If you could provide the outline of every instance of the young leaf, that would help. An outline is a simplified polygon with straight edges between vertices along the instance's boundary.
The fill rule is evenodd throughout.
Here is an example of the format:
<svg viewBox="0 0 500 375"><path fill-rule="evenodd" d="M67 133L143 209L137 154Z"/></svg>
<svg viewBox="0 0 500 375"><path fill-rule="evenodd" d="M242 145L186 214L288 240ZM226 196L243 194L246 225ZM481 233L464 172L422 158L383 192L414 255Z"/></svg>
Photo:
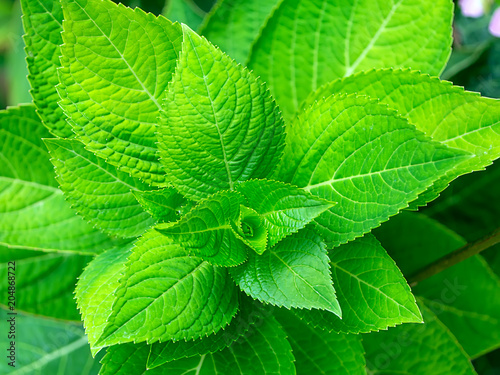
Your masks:
<svg viewBox="0 0 500 375"><path fill-rule="evenodd" d="M66 121L62 110L57 104L59 97L55 87L59 82L57 70L61 65L59 58L61 52L63 11L59 0L48 1L40 0L22 0L21 4L23 12L23 23L25 32L24 39L26 46L26 59L29 72L28 79L31 85L31 93L39 115L44 125L56 136L66 138L74 135L70 126Z"/></svg>
<svg viewBox="0 0 500 375"><path fill-rule="evenodd" d="M304 190L291 185L269 180L252 180L236 185L236 190L245 196L250 207L260 214L263 219L263 224L267 228L269 236L269 247L273 246L285 237L303 228L310 222L326 210L332 207L335 203L327 201L312 194Z"/></svg>
<svg viewBox="0 0 500 375"><path fill-rule="evenodd" d="M148 375L162 375L161 370L149 370L146 365L151 346L144 342L142 343L130 343L111 346L106 350L106 354L101 361L102 367L98 375L146 375L146 370Z"/></svg>
<svg viewBox="0 0 500 375"><path fill-rule="evenodd" d="M236 236L238 238L251 248L258 254L262 254L266 250L268 237L268 230L264 224L264 218L253 209L240 205L240 214L236 223L232 222L231 225L233 232Z"/></svg>
<svg viewBox="0 0 500 375"><path fill-rule="evenodd" d="M308 374L312 373L319 374L352 375L366 375L364 352L360 335L350 335L334 333L329 333L319 329L315 329L311 326L303 322L292 313L284 309L278 309L275 312L276 317L287 333L288 339L292 347L295 358L295 364L298 374Z"/></svg>
<svg viewBox="0 0 500 375"><path fill-rule="evenodd" d="M59 71L61 104L74 130L89 150L122 170L151 184L164 184L164 173L157 159L156 140L156 127L161 101L166 97L166 89L174 71L182 39L180 25L172 23L164 18L145 13L138 8L133 10L106 0L62 0L65 21L64 25L62 53L62 67Z"/></svg>
<svg viewBox="0 0 500 375"><path fill-rule="evenodd" d="M240 264L247 259L247 246L239 239L235 235L232 228L232 223L237 222L240 214L240 205L244 204L244 198L236 192L224 192L214 195L202 201L176 223L160 224L155 229L182 246L191 253L208 261L213 264L225 266L232 266Z"/></svg>
<svg viewBox="0 0 500 375"><path fill-rule="evenodd" d="M346 96L331 96L316 103L304 111L289 128L284 156L276 173L276 178L291 183L327 200L339 203L315 219L316 228L331 248L363 235L405 207L438 178L469 157L465 152L449 148L429 139L393 111L367 98L350 95Z"/></svg>
<svg viewBox="0 0 500 375"><path fill-rule="evenodd" d="M372 68L409 67L437 76L443 70L451 51L451 28L453 12L452 2L448 0L423 0L416 4L411 0L361 0L348 2L340 0L284 0L268 22L260 37L254 46L248 65L268 83L271 91L288 118L292 116L309 93L314 91L322 85L335 79Z"/></svg>
<svg viewBox="0 0 500 375"><path fill-rule="evenodd" d="M189 206L189 201L172 187L168 187L160 190L144 191L133 191L134 196L145 210L149 212L152 216L154 218L160 222L170 222L179 220L181 211L183 211L185 206Z"/></svg>
<svg viewBox="0 0 500 375"><path fill-rule="evenodd" d="M431 311L422 304L419 304L424 318L425 323L417 325L413 324L406 324L384 331L371 333L363 336L363 344L366 352L367 372L372 373L397 374L419 375L423 374L444 375L472 375L476 374L466 354L449 330L445 327Z"/></svg>
<svg viewBox="0 0 500 375"><path fill-rule="evenodd" d="M218 0L200 28L200 33L239 63L246 64L251 50L252 44L258 36L272 12L280 2L280 0L255 0L251 1L243 0Z"/></svg>
<svg viewBox="0 0 500 375"><path fill-rule="evenodd" d="M235 183L254 178L265 178L271 173L279 161L284 145L284 126L280 113L269 92L258 78L243 67L237 64L226 55L187 27L183 26L184 39L180 58L161 113L159 133L159 145L161 160L172 184L187 197L194 200L199 200L221 190L234 189Z"/></svg>
<svg viewBox="0 0 500 375"><path fill-rule="evenodd" d="M240 288L249 295L264 302L279 306L312 309L324 309L341 317L341 311L335 293L330 274L326 249L320 237L311 230L305 229L300 232L288 237L261 255L257 255L250 253L248 261L240 266L230 269L231 275Z"/></svg>
<svg viewBox="0 0 500 375"><path fill-rule="evenodd" d="M22 106L0 111L0 158L4 160L0 165L0 245L17 248L48 251L70 251L91 254L98 253L113 246L113 240L94 229L74 213L58 188L50 158L45 146L41 138L52 136L42 124L33 106Z"/></svg>
<svg viewBox="0 0 500 375"><path fill-rule="evenodd" d="M149 230L138 240L128 261L126 271L115 294L116 298L107 326L96 345L106 346L129 342L140 342L145 341L149 343L170 340L189 340L209 335L218 331L229 323L236 312L238 304L237 290L225 268L213 266L199 258L191 256L184 250L167 238L154 230Z"/></svg>
<svg viewBox="0 0 500 375"><path fill-rule="evenodd" d="M186 24L191 28L195 30L199 27L202 22L205 15L205 12L201 9L198 6L193 0L167 0L166 5L162 13L164 16L173 22L177 21L177 22Z"/></svg>
<svg viewBox="0 0 500 375"><path fill-rule="evenodd" d="M329 251L330 261L333 281L337 288L337 297L343 312L342 320L333 314L327 312L315 310L308 311L304 310L296 311L297 315L315 327L333 332L356 333L378 330L404 323L421 322L422 318L409 287L393 260L389 257L378 241L371 235L367 234L363 237Z"/></svg>
<svg viewBox="0 0 500 375"><path fill-rule="evenodd" d="M500 156L500 100L481 97L478 93L468 92L452 84L415 71L386 69L388 70L373 70L335 81L319 89L307 99L307 103L312 103L316 100L338 92L362 94L375 98L397 110L399 114L405 117L421 131L433 139L451 147L469 152L475 156L450 171L436 181L412 206L424 205L437 197L442 190L446 188L451 181L460 175L483 169Z"/></svg>
<svg viewBox="0 0 500 375"><path fill-rule="evenodd" d="M125 237L138 237L156 221L143 209L134 196L133 191L148 190L149 186L121 171L85 149L83 144L79 140L46 139L45 143L52 157L51 161L56 168L58 182L62 190L74 209L88 221L104 232L112 236Z"/></svg>

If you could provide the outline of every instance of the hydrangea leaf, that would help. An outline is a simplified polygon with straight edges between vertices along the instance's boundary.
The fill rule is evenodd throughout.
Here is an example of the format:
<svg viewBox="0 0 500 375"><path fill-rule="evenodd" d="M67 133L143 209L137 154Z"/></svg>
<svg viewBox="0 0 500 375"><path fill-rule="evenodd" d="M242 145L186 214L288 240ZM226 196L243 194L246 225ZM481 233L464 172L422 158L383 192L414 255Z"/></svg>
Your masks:
<svg viewBox="0 0 500 375"><path fill-rule="evenodd" d="M322 87L309 97L306 102L311 103L321 98L339 92L366 95L378 99L405 117L421 131L434 140L451 147L469 152L474 156L442 176L411 205L414 207L424 205L438 196L440 192L446 188L451 181L460 175L483 169L500 156L500 100L481 97L478 93L464 91L462 87L453 86L450 82L446 82L415 71L385 69L387 70L373 70L335 81Z"/></svg>
<svg viewBox="0 0 500 375"><path fill-rule="evenodd" d="M22 0L23 22L25 33L24 37L27 63L29 72L28 79L31 85L30 92L37 108L37 112L41 118L44 125L56 136L65 138L74 136L71 127L66 121L62 110L57 104L59 96L55 87L59 82L57 70L61 65L59 58L61 54L62 32L63 11L59 0L50 1L38 0Z"/></svg>
<svg viewBox="0 0 500 375"><path fill-rule="evenodd" d="M393 1L373 0L344 1L340 0L284 0L267 23L253 49L248 65L268 83L271 91L288 118L294 115L301 103L309 94L330 81L372 68L408 67L438 76L445 66L451 51L453 6L451 0L397 0Z"/></svg>
<svg viewBox="0 0 500 375"><path fill-rule="evenodd" d="M360 335L349 335L335 332L329 333L323 330L316 329L302 321L291 312L284 309L277 309L275 315L286 332L294 354L295 360L295 364L298 374L306 374L310 373L344 375L366 375L366 366L364 356L364 352Z"/></svg>
<svg viewBox="0 0 500 375"><path fill-rule="evenodd" d="M157 158L156 141L157 120L162 101L166 96L166 89L174 71L182 40L180 25L172 23L163 17L156 17L137 8L133 10L122 5L118 5L109 0L62 0L64 15L62 57L62 67L59 71L61 104L74 130L89 150L122 170L151 184L160 185L165 182L164 172Z"/></svg>
<svg viewBox="0 0 500 375"><path fill-rule="evenodd" d="M232 228L232 224L238 221L240 213L240 205L245 204L243 196L235 192L221 192L202 201L176 223L161 224L155 227L157 231L184 247L188 252L209 261L213 264L225 266L232 266L240 264L247 259L247 245L237 238Z"/></svg>
<svg viewBox="0 0 500 375"><path fill-rule="evenodd" d="M452 149L431 140L425 136L392 110L368 98L351 95L346 96L340 95L322 99L306 109L290 127L287 132L287 144L284 155L275 175L277 179L293 184L329 201L339 202L315 219L315 226L330 248L339 245L362 235L397 213L440 177L471 156L465 152Z"/></svg>
<svg viewBox="0 0 500 375"><path fill-rule="evenodd" d="M94 229L89 225L71 209L69 203L65 201L61 190L58 189L54 171L46 148L41 138L52 137L40 120L33 106L22 106L0 111L0 157L3 161L0 165L0 245L16 248L49 251L67 251L91 254L98 253L114 245L109 237Z"/></svg>
<svg viewBox="0 0 500 375"><path fill-rule="evenodd" d="M376 239L372 235L368 234L363 237L329 251L333 282L336 286L338 299L343 312L342 320L333 314L327 312L315 310L297 310L296 314L318 329L323 329L333 332L355 333L366 332L383 329L403 323L413 323L422 321L421 315L408 285L401 272Z"/></svg>
<svg viewBox="0 0 500 375"><path fill-rule="evenodd" d="M150 213L152 217L161 222L170 222L179 220L181 212L185 210L185 207L190 207L189 201L172 187L168 187L160 190L144 191L132 191L135 197L144 209Z"/></svg>
<svg viewBox="0 0 500 375"><path fill-rule="evenodd" d="M206 13L201 9L198 6L193 0L167 0L166 5L162 13L164 16L173 22L177 21L177 22L186 24L191 28L195 30L199 27L203 20Z"/></svg>
<svg viewBox="0 0 500 375"><path fill-rule="evenodd" d="M144 342L141 343L129 343L112 346L106 349L106 354L101 361L102 365L99 375L147 375L160 375L165 374L159 369L148 369L146 365L148 356L150 352L151 346Z"/></svg>
<svg viewBox="0 0 500 375"><path fill-rule="evenodd" d="M60 188L74 209L88 221L102 231L112 236L129 238L139 236L156 221L142 208L132 192L150 189L148 185L119 170L114 166L106 162L85 149L83 143L77 140L53 139L46 139L45 142L52 157L51 161L56 168L57 180L60 184Z"/></svg>
<svg viewBox="0 0 500 375"><path fill-rule="evenodd" d="M270 180L252 180L237 185L236 190L245 196L250 207L260 214L263 219L263 224L267 228L269 236L269 247L273 246L285 237L303 228L315 218L335 204L313 195L304 190L288 184Z"/></svg>
<svg viewBox="0 0 500 375"><path fill-rule="evenodd" d="M454 374L459 375L472 375L476 374L468 357L453 335L425 305L419 304L425 323L421 324L406 324L384 331L371 333L363 336L363 343L366 353L367 372L374 373L419 375L423 374L444 375Z"/></svg>
<svg viewBox="0 0 500 375"><path fill-rule="evenodd" d="M184 39L182 52L160 116L159 145L161 160L172 184L189 199L199 200L219 191L233 189L236 183L254 178L265 178L273 171L281 156L284 145L284 126L280 113L269 92L258 78L187 27L183 26Z"/></svg>
<svg viewBox="0 0 500 375"><path fill-rule="evenodd" d="M240 288L247 294L264 302L288 308L323 309L341 317L341 311L331 279L326 248L320 237L313 230L305 229L285 239L261 255L250 253L248 261L240 266L230 269L231 275Z"/></svg>
<svg viewBox="0 0 500 375"><path fill-rule="evenodd" d="M245 65L250 55L252 45L259 35L266 22L281 0L255 0L251 1L243 0L219 0L214 6L200 28L200 33L238 62Z"/></svg>
<svg viewBox="0 0 500 375"><path fill-rule="evenodd" d="M231 226L235 235L258 254L262 254L267 248L268 236L268 230L264 224L264 218L252 209L242 205L240 205L240 214L236 223L232 221Z"/></svg>
<svg viewBox="0 0 500 375"><path fill-rule="evenodd" d="M153 229L144 234L135 245L126 267L126 271L120 282L120 286L115 293L116 297L108 323L96 345L107 346L129 342L162 342L167 340L194 339L209 335L228 325L237 310L238 303L237 290L225 268L214 266L199 258L191 256L183 249Z"/></svg>

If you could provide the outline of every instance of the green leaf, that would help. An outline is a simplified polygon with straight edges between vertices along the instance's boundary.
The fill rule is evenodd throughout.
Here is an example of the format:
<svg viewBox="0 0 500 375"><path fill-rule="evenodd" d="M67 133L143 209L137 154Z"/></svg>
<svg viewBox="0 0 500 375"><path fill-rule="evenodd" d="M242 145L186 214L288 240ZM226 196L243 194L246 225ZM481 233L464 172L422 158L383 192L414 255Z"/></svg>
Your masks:
<svg viewBox="0 0 500 375"><path fill-rule="evenodd" d="M429 139L393 111L367 98L350 95L346 96L330 96L315 103L301 114L287 131L287 144L284 155L275 175L277 179L294 184L324 199L339 203L315 219L315 226L330 248L347 242L368 232L405 207L438 178L467 158L462 151L451 149Z"/></svg>
<svg viewBox="0 0 500 375"><path fill-rule="evenodd" d="M303 228L310 222L326 210L332 207L335 203L327 201L312 194L304 190L291 185L269 180L252 180L237 185L236 190L245 196L250 207L260 214L264 220L264 225L267 229L269 234L269 247L273 246L285 237Z"/></svg>
<svg viewBox="0 0 500 375"><path fill-rule="evenodd" d="M42 318L29 315L19 314L15 316L16 328L15 349L15 369L8 365L11 360L6 356L11 356L7 350L12 346L7 334L0 335L0 344L4 351L4 356L0 364L0 370L1 374L24 375L71 374L76 372L82 375L95 375L99 371L100 365L98 359L92 358L84 331L81 325L77 324ZM11 317L6 310L0 309L0 320L5 323Z"/></svg>
<svg viewBox="0 0 500 375"><path fill-rule="evenodd" d="M113 240L94 229L74 213L58 188L49 155L41 138L51 136L41 122L33 106L22 106L0 111L0 157L3 161L0 165L0 244L9 247L48 251L69 251L90 254L99 253L113 245Z"/></svg>
<svg viewBox="0 0 500 375"><path fill-rule="evenodd" d="M478 255L463 261L419 283L412 289L450 330L470 356L474 358L500 347L500 278L494 274L482 257ZM467 243L463 239L439 223L422 215L411 213L404 213L380 228L377 232L390 254L401 266L406 275L410 275Z"/></svg>
<svg viewBox="0 0 500 375"><path fill-rule="evenodd" d="M236 236L238 238L251 248L258 254L262 254L267 248L268 230L264 224L264 218L253 209L240 205L240 214L236 223L232 222L231 225L233 232Z"/></svg>
<svg viewBox="0 0 500 375"><path fill-rule="evenodd" d="M186 206L189 207L189 203L187 199L176 191L173 187L170 187L159 190L145 191L132 191L135 197L144 209L149 212L152 216L160 222L170 222L179 220L181 211L183 211Z"/></svg>
<svg viewBox="0 0 500 375"><path fill-rule="evenodd" d="M448 0L423 0L416 3L412 0L361 0L348 2L340 0L284 0L268 22L254 48L248 64L267 83L287 118L293 116L309 93L314 91L322 85L338 78L348 76L354 73L372 68L408 67L438 76L447 62L451 49L451 28L453 12L453 3Z"/></svg>
<svg viewBox="0 0 500 375"><path fill-rule="evenodd" d="M261 255L250 253L248 261L240 266L230 269L231 275L240 288L247 294L264 302L279 306L312 309L325 309L341 317L341 312L330 275L327 252L321 238L308 228L287 238Z"/></svg>
<svg viewBox="0 0 500 375"><path fill-rule="evenodd" d="M102 367L98 375L145 375L147 370L147 375L160 375L164 374L161 370L155 369L148 369L146 365L151 346L144 343L129 343L125 344L115 345L106 349L106 354L101 361Z"/></svg>
<svg viewBox="0 0 500 375"><path fill-rule="evenodd" d="M96 342L103 332L109 317L112 312L112 306L115 299L114 293L120 284L119 279L125 272L125 264L129 255L131 254L131 245L124 245L108 250L94 259L80 276L76 288L75 292L77 303L82 315L89 343L94 354L99 351L101 347L96 346Z"/></svg>
<svg viewBox="0 0 500 375"><path fill-rule="evenodd" d="M142 207L136 199L133 191L148 190L149 186L130 176L86 150L81 142L76 140L48 139L44 141L52 157L51 161L56 168L57 178L61 189L74 209L88 221L102 231L112 236L125 237L137 237L156 222Z"/></svg>
<svg viewBox="0 0 500 375"><path fill-rule="evenodd" d="M226 55L187 27L183 26L184 39L182 52L160 116L159 143L160 155L169 179L179 192L194 200L199 200L221 190L234 189L235 183L254 178L265 178L273 171L281 156L284 145L284 125L278 108L263 83L245 68L237 64Z"/></svg>
<svg viewBox="0 0 500 375"><path fill-rule="evenodd" d="M15 310L67 320L81 321L81 317L75 305L73 292L77 278L91 258L90 256L83 256L78 254L50 253L21 249L11 249L0 246L0 251L2 258L0 265L0 276L2 280L9 280L9 273L10 262L15 262L15 287L16 293ZM7 296L9 283L5 282L0 285L0 295ZM7 306L7 298L3 303Z"/></svg>
<svg viewBox="0 0 500 375"><path fill-rule="evenodd" d="M59 71L61 104L74 130L89 150L122 170L151 184L164 184L165 176L157 159L156 138L157 119L162 101L166 95L166 89L174 71L177 58L181 48L181 34L180 25L172 23L164 18L145 13L138 8L133 10L106 0L62 0L65 21L64 25L62 53L62 67Z"/></svg>
<svg viewBox="0 0 500 375"><path fill-rule="evenodd" d="M117 291L112 313L102 335L96 345L105 346L134 341L139 342L143 341L152 342L183 339L187 340L199 338L216 332L228 324L236 312L238 304L237 291L225 268L213 266L199 258L190 256L187 252L154 230L150 230L139 239L127 264L126 272L120 282L120 286Z"/></svg>
<svg viewBox="0 0 500 375"><path fill-rule="evenodd" d="M366 375L364 353L360 335L350 335L334 333L329 333L319 329L315 329L310 325L306 324L295 316L293 313L283 309L278 309L275 313L279 322L282 324L286 332L295 357L295 364L298 374L312 374L359 375Z"/></svg>
<svg viewBox="0 0 500 375"><path fill-rule="evenodd" d="M469 152L475 156L448 172L434 183L432 187L422 194L413 206L423 205L437 197L441 191L445 189L452 180L463 174L483 169L500 156L500 100L481 97L478 93L468 92L447 82L414 71L389 69L366 72L327 84L308 98L307 102L312 104L315 100L338 92L353 93L379 99L383 103L396 110L418 129L433 139L451 147Z"/></svg>
<svg viewBox="0 0 500 375"><path fill-rule="evenodd" d="M274 10L280 2L280 0L219 0L214 6L209 14L200 28L200 33L239 63L246 64L250 54L252 45L259 35L266 22Z"/></svg>
<svg viewBox="0 0 500 375"><path fill-rule="evenodd" d="M420 308L423 314L425 324L406 324L384 331L363 335L363 343L366 353L367 373L420 375L424 374L441 375L472 375L476 374L466 354L453 335L428 308L420 303Z"/></svg>
<svg viewBox="0 0 500 375"><path fill-rule="evenodd" d="M422 318L409 287L395 263L387 254L378 241L372 235L368 234L363 237L329 251L333 282L336 286L339 303L342 308L342 320L333 314L327 312L314 310L308 311L303 310L295 312L298 316L317 328L333 332L353 333L368 332L382 329L404 323L422 322Z"/></svg>
<svg viewBox="0 0 500 375"><path fill-rule="evenodd" d="M58 0L49 1L37 0L22 0L21 4L23 12L23 23L26 34L24 36L29 74L28 78L31 85L31 94L43 123L54 135L61 137L70 137L74 135L69 124L65 120L65 116L62 110L57 104L59 97L55 87L59 82L57 70L61 65L59 58L61 51L62 38L61 34L63 17L62 7Z"/></svg>
<svg viewBox="0 0 500 375"><path fill-rule="evenodd" d="M235 192L223 192L214 195L202 201L176 223L160 224L155 229L162 234L168 237L185 248L189 252L214 264L225 266L232 266L240 264L247 259L247 247L241 240L237 238L232 228L232 223L237 222L240 214L240 205L245 203L243 196Z"/></svg>
<svg viewBox="0 0 500 375"><path fill-rule="evenodd" d="M205 15L205 12L201 9L198 6L193 0L167 0L167 3L162 13L165 17L174 22L175 21L186 24L191 28L195 30L199 27L202 22Z"/></svg>

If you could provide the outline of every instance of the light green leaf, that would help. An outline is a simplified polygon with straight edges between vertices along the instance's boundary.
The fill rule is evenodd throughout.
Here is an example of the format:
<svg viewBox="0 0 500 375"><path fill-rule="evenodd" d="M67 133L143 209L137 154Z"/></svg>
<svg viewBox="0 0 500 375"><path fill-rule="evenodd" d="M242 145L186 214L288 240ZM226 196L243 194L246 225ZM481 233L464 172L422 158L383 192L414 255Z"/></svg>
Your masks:
<svg viewBox="0 0 500 375"><path fill-rule="evenodd" d="M335 333L329 333L320 329L316 329L297 318L293 313L283 309L277 309L275 312L276 317L286 331L288 340L292 347L295 358L295 364L298 374L324 374L347 375L366 375L364 352L360 335L350 335Z"/></svg>
<svg viewBox="0 0 500 375"><path fill-rule="evenodd" d="M330 313L315 310L309 311L296 311L297 315L315 327L333 332L356 333L378 330L404 323L421 322L422 318L409 287L395 263L387 254L378 241L372 235L368 235L329 251L333 282L337 289L337 297L343 312L342 320Z"/></svg>
<svg viewBox="0 0 500 375"><path fill-rule="evenodd" d="M75 210L93 225L111 236L126 237L137 237L156 222L142 207L136 199L133 193L134 191L149 190L149 186L121 171L85 149L83 144L79 140L46 139L45 142L52 157L51 161L56 168L58 182L62 191Z"/></svg>
<svg viewBox="0 0 500 375"><path fill-rule="evenodd" d="M144 191L132 191L135 197L144 209L149 212L152 216L154 218L161 222L170 222L179 220L181 212L185 210L186 207L190 207L189 201L172 187L168 187L160 190Z"/></svg>
<svg viewBox="0 0 500 375"><path fill-rule="evenodd" d="M326 210L332 207L335 203L327 201L312 194L304 190L291 185L269 180L252 180L237 185L235 189L246 197L249 206L261 215L264 221L264 225L267 229L269 234L269 247L273 246L285 237L303 228L310 222Z"/></svg>
<svg viewBox="0 0 500 375"><path fill-rule="evenodd" d="M500 280L480 255L467 259L419 283L412 289L452 332L469 355L474 358L500 347ZM437 222L424 216L413 213L405 213L395 218L379 229L377 233L390 254L401 267L405 274L410 275L449 253L465 245L465 240Z"/></svg>
<svg viewBox="0 0 500 375"><path fill-rule="evenodd" d="M239 63L246 64L250 54L252 45L259 35L266 22L281 0L219 0L214 6L200 28L200 33Z"/></svg>
<svg viewBox="0 0 500 375"><path fill-rule="evenodd" d="M164 173L160 164L157 160L156 139L157 118L159 114L161 101L165 98L167 86L172 77L182 40L180 25L172 23L164 18L145 13L139 8L133 10L106 0L62 0L65 21L64 25L62 53L62 67L59 71L61 104L74 130L89 150L122 170L151 184L164 184Z"/></svg>
<svg viewBox="0 0 500 375"><path fill-rule="evenodd" d="M76 368L79 375L96 375L100 368L99 359L92 358L84 331L80 324L64 322L27 315L19 314L15 316L16 322L15 355L15 368L9 367L8 350L11 344L7 334L0 335L0 344L4 351L4 355L0 364L0 373L12 375L37 375L60 374L73 374ZM11 317L6 310L0 309L0 320L5 323Z"/></svg>
<svg viewBox="0 0 500 375"><path fill-rule="evenodd" d="M314 91L322 85L338 78L348 76L354 73L372 68L409 67L437 76L444 68L451 51L453 5L450 0L397 0L393 1L379 0L360 0L347 2L342 0L284 0L268 22L254 48L248 64L267 83L287 118L293 116L309 93Z"/></svg>
<svg viewBox="0 0 500 375"><path fill-rule="evenodd" d="M316 100L339 92L366 95L378 99L392 108L432 139L451 147L469 152L474 156L448 172L434 183L412 206L424 205L438 196L441 191L445 189L452 180L463 174L483 169L500 156L500 100L481 97L478 93L464 91L462 87L452 86L452 84L415 71L386 69L364 72L323 86L307 99L307 103L312 103Z"/></svg>
<svg viewBox="0 0 500 375"><path fill-rule="evenodd" d="M144 343L126 343L128 344L123 344L111 346L106 350L106 354L101 361L102 367L98 375L145 375L147 371L147 375L163 375L164 373L159 369L148 369L146 365L151 346Z"/></svg>
<svg viewBox="0 0 500 375"><path fill-rule="evenodd" d="M245 204L243 196L235 192L224 192L214 195L202 201L176 223L161 224L155 227L157 231L184 247L187 251L216 265L231 266L240 264L247 259L247 245L237 238L232 228L232 223L238 221L240 213L240 205Z"/></svg>
<svg viewBox="0 0 500 375"><path fill-rule="evenodd" d="M238 238L251 248L258 254L262 254L266 250L268 237L268 231L264 223L264 218L253 209L240 205L240 214L236 223L232 222L231 225L233 232L236 236Z"/></svg>
<svg viewBox="0 0 500 375"><path fill-rule="evenodd" d="M80 276L75 290L76 300L82 316L91 348L94 354L102 348L95 345L98 339L103 332L108 319L112 312L112 306L115 299L114 293L120 284L119 279L125 272L125 264L131 252L131 244L121 246L108 250L94 259Z"/></svg>
<svg viewBox="0 0 500 375"><path fill-rule="evenodd" d="M319 236L311 230L306 229L285 239L261 255L250 253L248 261L240 266L230 269L231 275L240 288L247 294L264 302L279 306L312 309L325 309L341 317L341 312L330 275L327 252L324 244Z"/></svg>
<svg viewBox="0 0 500 375"><path fill-rule="evenodd" d="M315 219L315 227L331 248L360 236L374 228L405 207L438 178L469 157L465 152L449 148L429 139L393 111L367 97L345 96L330 96L315 103L301 114L287 131L287 144L284 155L275 175L277 179L294 184L324 199L339 203Z"/></svg>
<svg viewBox="0 0 500 375"><path fill-rule="evenodd" d="M172 184L183 194L190 199L199 200L221 190L234 189L235 183L254 178L265 178L273 171L281 156L284 145L284 125L278 108L263 83L245 68L237 64L226 55L187 27L183 26L184 37L183 48L176 71L161 113L159 133L159 145L161 160Z"/></svg>
<svg viewBox="0 0 500 375"><path fill-rule="evenodd" d="M94 254L113 246L113 240L94 229L75 213L64 199L62 192L58 189L49 155L41 138L51 136L40 120L33 106L22 106L0 111L0 143L3 147L0 151L0 228L0 244L9 247L48 251L67 251Z"/></svg>
<svg viewBox="0 0 500 375"><path fill-rule="evenodd" d="M102 335L96 345L106 346L129 342L152 342L183 339L187 340L194 339L209 335L218 331L229 323L236 312L238 304L237 291L225 268L213 266L199 258L191 256L184 250L154 230L150 230L139 239L135 246L127 264L127 268L117 291L112 313Z"/></svg>
<svg viewBox="0 0 500 375"><path fill-rule="evenodd" d="M202 22L205 15L205 12L201 9L198 6L193 0L168 0L162 14L167 18L173 22L177 21L177 22L186 24L191 28L195 30L199 27Z"/></svg>
<svg viewBox="0 0 500 375"><path fill-rule="evenodd" d="M65 120L65 116L62 110L57 104L59 97L55 87L59 82L57 70L61 65L59 58L61 54L60 46L63 42L61 34L62 30L63 12L59 0L48 1L40 0L22 0L21 4L23 12L23 23L25 31L24 39L26 46L26 57L29 73L28 78L31 85L31 94L43 123L49 130L53 134L60 137L70 137L74 135L69 124Z"/></svg>
<svg viewBox="0 0 500 375"><path fill-rule="evenodd" d="M417 375L427 374L438 375L472 375L476 374L470 361L463 349L452 334L427 307L420 303L420 308L423 314L425 324L406 324L384 331L363 335L363 345L366 351L367 373L372 374L394 374Z"/></svg>

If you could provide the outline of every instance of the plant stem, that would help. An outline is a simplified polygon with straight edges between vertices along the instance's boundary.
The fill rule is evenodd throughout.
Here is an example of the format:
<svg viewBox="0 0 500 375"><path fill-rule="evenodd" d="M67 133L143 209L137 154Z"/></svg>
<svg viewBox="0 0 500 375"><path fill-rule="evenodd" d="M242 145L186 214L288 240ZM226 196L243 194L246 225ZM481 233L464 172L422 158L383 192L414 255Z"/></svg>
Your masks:
<svg viewBox="0 0 500 375"><path fill-rule="evenodd" d="M478 254L484 250L489 248L499 243L500 243L500 228L497 228L495 231L476 241L468 244L462 247L439 259L411 275L408 279L409 284L413 287L422 281L448 268L465 260L474 255Z"/></svg>

